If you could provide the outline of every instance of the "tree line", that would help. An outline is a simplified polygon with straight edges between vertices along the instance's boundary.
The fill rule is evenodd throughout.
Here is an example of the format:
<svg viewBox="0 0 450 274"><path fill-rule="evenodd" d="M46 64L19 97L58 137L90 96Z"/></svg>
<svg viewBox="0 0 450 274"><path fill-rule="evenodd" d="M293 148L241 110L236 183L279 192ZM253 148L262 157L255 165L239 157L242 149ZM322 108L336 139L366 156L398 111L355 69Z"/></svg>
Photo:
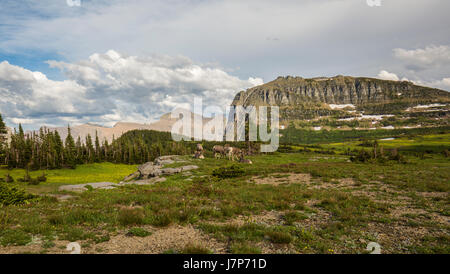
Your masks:
<svg viewBox="0 0 450 274"><path fill-rule="evenodd" d="M74 138L69 127L67 137L63 140L58 132L43 128L36 132L29 132L25 133L21 125L11 133L10 142L6 141L7 130L0 114L0 165L5 165L9 168L23 168L32 170L47 169L74 168L79 164L106 162L129 164L142 164L163 155L183 155L192 154L196 149L197 142L191 141L184 141L176 142L172 140L171 133L148 130L135 130L127 132L118 138L114 138L110 144L107 140L100 140L97 134L93 136L89 135L82 139L80 137ZM240 148L250 154L258 153L260 142L233 142L233 146ZM215 142L201 141L206 155L212 156L212 147L217 144L225 146L226 142ZM248 124L246 124L246 138L248 141Z"/></svg>
<svg viewBox="0 0 450 274"><path fill-rule="evenodd" d="M70 127L68 127L68 136L63 140L58 132L42 128L37 132L25 133L20 123L18 131L14 130L10 137L10 142L6 142L6 136L7 132L6 127L0 115L0 164L9 166L7 168L24 168L32 170L45 169L74 168L79 164L106 162L133 164L138 164L151 161L162 155L175 154L184 155L192 152L192 145L188 145L184 142L175 142L171 140L170 133L153 131L134 131L128 132L117 139L114 138L110 144L107 140L100 141L97 134L94 136L88 135L83 140L79 137L75 140L71 133Z"/></svg>

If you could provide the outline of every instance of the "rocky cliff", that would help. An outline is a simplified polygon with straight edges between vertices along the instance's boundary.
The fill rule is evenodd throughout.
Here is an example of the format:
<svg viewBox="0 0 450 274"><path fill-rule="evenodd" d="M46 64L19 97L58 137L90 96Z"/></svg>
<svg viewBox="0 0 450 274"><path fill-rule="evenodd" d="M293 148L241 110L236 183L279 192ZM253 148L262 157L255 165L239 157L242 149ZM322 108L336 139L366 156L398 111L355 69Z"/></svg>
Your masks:
<svg viewBox="0 0 450 274"><path fill-rule="evenodd" d="M300 105L306 102L318 102L330 104L348 104L383 103L401 100L428 101L433 101L450 100L450 93L445 91L426 87L418 86L406 81L389 81L371 78L339 76L328 78L315 78L307 79L300 77L289 77L279 77L273 81L238 93L233 101L232 105L267 105L290 106Z"/></svg>
<svg viewBox="0 0 450 274"><path fill-rule="evenodd" d="M407 81L390 81L371 78L359 77L338 76L329 78L324 77L307 79L300 77L286 76L288 77L279 77L274 81L237 93L231 105L256 106L280 106L281 119L310 118L320 116L331 115L339 111L332 107L336 105L349 105L367 113L388 113L419 104L440 103L450 103L450 93L442 90L419 86Z"/></svg>

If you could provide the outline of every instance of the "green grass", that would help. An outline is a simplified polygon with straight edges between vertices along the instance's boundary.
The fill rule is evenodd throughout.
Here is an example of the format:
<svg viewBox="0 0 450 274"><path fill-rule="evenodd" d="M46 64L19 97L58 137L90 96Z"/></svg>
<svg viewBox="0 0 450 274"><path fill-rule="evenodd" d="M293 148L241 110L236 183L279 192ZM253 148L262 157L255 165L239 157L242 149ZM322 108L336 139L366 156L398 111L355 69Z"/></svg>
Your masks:
<svg viewBox="0 0 450 274"><path fill-rule="evenodd" d="M190 225L227 246L227 251L231 253L261 253L264 246L281 250L289 249L299 253L362 253L365 247L362 241L376 241L374 227L390 237L394 225L416 230L426 227L429 237L415 239L406 247L401 245L394 236L389 239L396 243L385 252L448 253L449 239L449 226L425 216L449 216L450 169L449 160L441 153L428 153L426 157L417 157L412 154L405 154L408 163L402 164L394 161L366 163L350 163L343 143L330 145L294 146L294 150L288 153L274 153L251 156L252 165L235 163L240 176L213 176L219 170L228 172L231 162L225 159L195 160L186 155L181 158L200 167L189 175L179 174L168 176L167 181L147 186L128 185L109 190L95 190L69 194L75 197L62 203L49 196L20 205L11 205L0 208L0 244L7 246L28 244L34 235L43 239L42 249L52 249L55 240L80 241L91 246L103 242L108 242L111 236L120 233L143 237L150 232L141 228L151 226L161 230L173 225ZM12 184L36 193L57 193L58 185L105 181L118 182L125 176L135 171L136 166L104 164L80 165L74 170L46 170L48 180L41 185L31 186L17 182ZM414 151L418 147L448 145L448 133L427 136L397 139L393 147L409 147ZM255 184L252 180L259 178L270 178L288 181L291 174L304 173L311 175L311 182L274 185ZM408 203L409 209L423 209L425 214L404 213L394 218L391 214L397 207L392 202ZM178 253L211 253L208 247L188 246L183 250L171 250ZM254 216L263 216L271 211L279 212L280 218L271 222L258 222ZM350 179L354 182L352 189L336 187L340 179ZM0 169L0 174L10 173L15 178L25 175L25 171ZM351 148L362 148L359 141L347 143ZM238 225L230 221L238 217L247 220ZM435 192L431 198L425 197L422 192ZM39 171L30 174L34 177L43 173ZM322 152L333 148L333 153L329 154ZM383 146L389 146L389 141L383 142Z"/></svg>
<svg viewBox="0 0 450 274"><path fill-rule="evenodd" d="M25 245L31 242L32 238L29 234L21 230L12 230L11 229L0 232L0 244L4 246L20 246Z"/></svg>
<svg viewBox="0 0 450 274"><path fill-rule="evenodd" d="M109 182L118 183L126 176L136 171L136 165L130 165L106 163L95 163L93 164L79 165L74 169L62 169L39 171L30 171L29 173L32 178L40 176L45 173L47 177L47 182L41 182L39 186L29 186L25 183L19 183L16 179L23 178L26 173L25 169L17 169L9 170L5 167L0 167L0 177L3 177L9 174L15 179L15 185L19 185L32 191L49 190L56 189L58 185L73 184L80 184L96 182Z"/></svg>
<svg viewBox="0 0 450 274"><path fill-rule="evenodd" d="M142 228L137 227L133 227L135 228L131 228L128 232L127 235L131 236L144 237L150 236L152 233Z"/></svg>

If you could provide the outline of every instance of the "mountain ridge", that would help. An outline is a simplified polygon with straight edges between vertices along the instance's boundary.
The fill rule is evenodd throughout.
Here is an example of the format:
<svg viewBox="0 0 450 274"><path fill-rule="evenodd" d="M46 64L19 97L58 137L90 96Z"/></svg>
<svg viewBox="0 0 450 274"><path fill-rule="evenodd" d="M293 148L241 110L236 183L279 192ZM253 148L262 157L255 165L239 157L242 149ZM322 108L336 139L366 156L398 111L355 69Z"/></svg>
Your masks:
<svg viewBox="0 0 450 274"><path fill-rule="evenodd" d="M270 82L237 93L231 105L236 106L280 106L280 119L285 121L317 118L317 117L349 114L338 106L349 106L359 111L368 114L389 114L422 104L443 103L450 104L450 92L434 88L420 86L408 81L394 81L365 77L355 77L338 75L334 77L323 77L307 78L288 76L281 76Z"/></svg>
<svg viewBox="0 0 450 274"><path fill-rule="evenodd" d="M306 78L289 76L285 77L281 76L271 82L242 91L237 94L234 99L232 105L250 105L250 103L258 105L291 105L296 103L296 100L300 100L311 99L309 100L330 104L357 104L387 102L404 98L409 99L434 99L442 97L450 101L450 93L446 91L417 85L408 81L394 81L377 79L377 78L343 76L339 75L334 77L324 77Z"/></svg>

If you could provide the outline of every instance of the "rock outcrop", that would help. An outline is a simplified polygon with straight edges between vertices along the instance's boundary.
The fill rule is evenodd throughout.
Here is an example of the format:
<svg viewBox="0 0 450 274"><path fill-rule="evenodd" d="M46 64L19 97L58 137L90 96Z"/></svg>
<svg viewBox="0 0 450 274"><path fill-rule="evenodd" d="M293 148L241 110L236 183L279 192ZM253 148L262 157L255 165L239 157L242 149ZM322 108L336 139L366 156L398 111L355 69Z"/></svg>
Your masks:
<svg viewBox="0 0 450 274"><path fill-rule="evenodd" d="M161 156L156 158L154 162L148 162L143 164L138 167L138 171L124 178L124 181L127 182L134 180L138 180L147 179L164 175L170 175L183 172L192 170L198 168L198 166L192 165L188 165L180 167L172 168L164 168L164 165L176 163L181 163L186 161L180 159L180 156L176 155L170 155L168 156Z"/></svg>
<svg viewBox="0 0 450 274"><path fill-rule="evenodd" d="M198 168L198 166L192 165L188 165L180 167L170 168L164 168L164 165L169 164L185 162L177 155L171 155L167 156L158 157L154 162L148 162L143 164L138 167L138 171L125 177L123 181L119 183L105 182L90 183L73 185L64 185L59 187L59 191L82 192L91 189L113 189L119 186L128 185L151 185L159 182L163 182L167 179L159 176L166 175L170 175L187 171L193 170Z"/></svg>
<svg viewBox="0 0 450 274"><path fill-rule="evenodd" d="M340 76L329 78L324 77L307 79L300 77L289 77L279 77L275 80L266 84L251 88L246 91L242 91L235 96L232 105L242 105L267 106L271 105L284 106L296 106L303 105L307 102L313 102L331 104L352 104L357 105L369 103L383 103L408 99L418 101L450 101L450 93L442 90L419 86L407 81L390 81L371 78Z"/></svg>

